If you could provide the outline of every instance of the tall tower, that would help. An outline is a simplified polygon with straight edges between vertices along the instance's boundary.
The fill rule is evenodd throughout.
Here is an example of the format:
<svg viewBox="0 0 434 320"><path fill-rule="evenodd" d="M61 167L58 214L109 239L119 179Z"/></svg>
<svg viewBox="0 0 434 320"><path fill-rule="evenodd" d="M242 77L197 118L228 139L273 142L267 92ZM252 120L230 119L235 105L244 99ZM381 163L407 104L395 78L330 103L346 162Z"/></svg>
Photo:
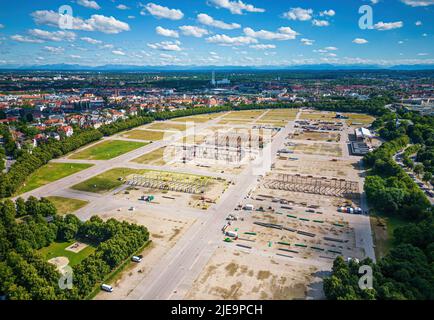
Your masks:
<svg viewBox="0 0 434 320"><path fill-rule="evenodd" d="M212 74L211 85L215 86L216 85L215 76L215 71L212 71Z"/></svg>

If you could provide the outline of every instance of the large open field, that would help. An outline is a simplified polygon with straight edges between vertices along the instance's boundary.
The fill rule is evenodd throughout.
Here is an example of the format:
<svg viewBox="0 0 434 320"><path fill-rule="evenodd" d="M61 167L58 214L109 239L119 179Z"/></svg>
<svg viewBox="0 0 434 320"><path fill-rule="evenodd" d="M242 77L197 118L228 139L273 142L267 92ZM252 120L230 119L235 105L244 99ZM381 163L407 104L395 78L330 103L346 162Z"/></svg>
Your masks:
<svg viewBox="0 0 434 320"><path fill-rule="evenodd" d="M344 113L345 114L342 114L350 118L346 120L346 121L348 125L359 126L363 125L364 126L370 125L375 119L373 116L368 115L364 114L348 113Z"/></svg>
<svg viewBox="0 0 434 320"><path fill-rule="evenodd" d="M340 138L340 134L339 133L331 132L326 132L308 131L304 131L301 133L294 134L292 138L295 140L305 140L320 141L335 142L339 142Z"/></svg>
<svg viewBox="0 0 434 320"><path fill-rule="evenodd" d="M225 114L223 113L217 113L215 114L201 115L185 117L172 119L171 121L176 122L188 122L203 123L212 120L221 116Z"/></svg>
<svg viewBox="0 0 434 320"><path fill-rule="evenodd" d="M161 165L165 165L166 163L163 158L166 151L169 154L167 155L174 154L170 152L171 148L169 147L164 147L155 150L151 152L145 154L133 160L133 162L144 164Z"/></svg>
<svg viewBox="0 0 434 320"><path fill-rule="evenodd" d="M52 182L63 178L88 168L92 166L92 164L63 163L49 163L40 168L28 177L24 185L19 190L16 194L21 194L35 189Z"/></svg>
<svg viewBox="0 0 434 320"><path fill-rule="evenodd" d="M294 264L288 259L282 262L282 259L266 258L252 252L248 252L234 248L220 247L214 254L208 264L194 283L187 295L185 299L194 299L237 300L243 299L268 300L280 300L303 299L307 296L309 282L313 279L313 274L317 270L313 267Z"/></svg>
<svg viewBox="0 0 434 320"><path fill-rule="evenodd" d="M68 158L73 159L100 160L108 160L119 156L123 154L144 146L148 144L144 142L140 142L117 140L108 140L82 150L73 154Z"/></svg>
<svg viewBox="0 0 434 320"><path fill-rule="evenodd" d="M257 118L265 112L265 110L244 110L242 111L233 111L224 116L223 119L227 120L230 119L252 120L253 120Z"/></svg>
<svg viewBox="0 0 434 320"><path fill-rule="evenodd" d="M124 137L129 139L133 139L149 141L154 141L161 140L166 137L166 138L170 137L173 133L162 131L144 130L138 130L140 129L129 131L121 135Z"/></svg>
<svg viewBox="0 0 434 320"><path fill-rule="evenodd" d="M185 131L187 127L185 123L180 123L162 122L156 122L147 127L148 129L159 130Z"/></svg>
<svg viewBox="0 0 434 320"><path fill-rule="evenodd" d="M287 147L291 150L295 152L293 153L310 154L325 155L341 157L342 156L342 152L341 145L337 144L327 143L314 143L310 144L298 143L294 146Z"/></svg>
<svg viewBox="0 0 434 320"><path fill-rule="evenodd" d="M72 213L81 208L87 205L90 202L86 201L77 199L61 197L57 196L50 196L46 198L51 201L57 209L57 213L58 215L62 215Z"/></svg>
<svg viewBox="0 0 434 320"><path fill-rule="evenodd" d="M275 109L267 112L260 120L262 122L270 121L273 122L281 122L286 123L287 121L294 120L298 111L298 109Z"/></svg>
<svg viewBox="0 0 434 320"><path fill-rule="evenodd" d="M99 193L103 193L114 189L122 185L127 176L135 173L139 174L144 172L147 170L140 170L125 168L116 168L107 171L73 186L72 185L72 189L81 191Z"/></svg>
<svg viewBox="0 0 434 320"><path fill-rule="evenodd" d="M302 120L315 120L320 121L335 122L339 122L339 119L336 119L336 113L334 112L313 112L303 111L299 118Z"/></svg>

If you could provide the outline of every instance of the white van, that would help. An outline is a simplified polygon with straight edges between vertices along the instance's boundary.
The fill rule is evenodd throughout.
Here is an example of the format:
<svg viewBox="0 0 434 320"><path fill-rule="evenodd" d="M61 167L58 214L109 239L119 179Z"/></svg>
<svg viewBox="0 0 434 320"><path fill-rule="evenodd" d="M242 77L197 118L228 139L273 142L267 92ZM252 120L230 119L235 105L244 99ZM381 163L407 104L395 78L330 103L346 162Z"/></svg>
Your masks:
<svg viewBox="0 0 434 320"><path fill-rule="evenodd" d="M112 286L111 286L107 284L102 284L101 287L101 289L107 292L112 292L113 290Z"/></svg>
<svg viewBox="0 0 434 320"><path fill-rule="evenodd" d="M133 262L137 262L138 263L142 261L142 258L141 258L137 256L133 256L132 259Z"/></svg>

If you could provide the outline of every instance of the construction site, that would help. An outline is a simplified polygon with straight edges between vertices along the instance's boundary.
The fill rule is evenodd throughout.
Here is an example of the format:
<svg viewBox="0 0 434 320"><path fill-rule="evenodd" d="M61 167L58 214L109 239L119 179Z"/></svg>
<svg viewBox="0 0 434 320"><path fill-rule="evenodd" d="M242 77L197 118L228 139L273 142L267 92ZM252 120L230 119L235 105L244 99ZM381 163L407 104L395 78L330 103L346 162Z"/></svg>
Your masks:
<svg viewBox="0 0 434 320"><path fill-rule="evenodd" d="M113 280L113 293L100 292L96 299L323 299L322 277L330 271L334 259L338 256L361 259L366 256L374 258L369 218L365 215L366 203L362 194L364 178L359 162L361 157L350 155L348 145L354 130L348 119L338 119L336 114L302 109L268 109L224 112L207 117L189 117L152 123L106 138L108 145L113 139L125 143L145 141L120 154L109 154L98 144L88 147L89 151L80 153L80 158L68 156L55 161L67 163L92 163L92 167L36 190L31 194L78 199L89 203L74 213L84 221L96 214L105 219L111 218L144 224L151 233L152 244L142 252L143 262L131 266Z"/></svg>

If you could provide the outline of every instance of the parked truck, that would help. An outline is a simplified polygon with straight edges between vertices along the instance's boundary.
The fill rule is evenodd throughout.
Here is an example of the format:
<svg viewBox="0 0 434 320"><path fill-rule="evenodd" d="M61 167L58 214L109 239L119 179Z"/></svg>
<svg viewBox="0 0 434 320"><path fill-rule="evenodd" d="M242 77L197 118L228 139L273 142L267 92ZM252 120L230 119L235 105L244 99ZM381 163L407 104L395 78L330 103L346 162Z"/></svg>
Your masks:
<svg viewBox="0 0 434 320"><path fill-rule="evenodd" d="M254 205L252 204L248 204L244 205L244 210L251 211L255 210L254 209Z"/></svg>

